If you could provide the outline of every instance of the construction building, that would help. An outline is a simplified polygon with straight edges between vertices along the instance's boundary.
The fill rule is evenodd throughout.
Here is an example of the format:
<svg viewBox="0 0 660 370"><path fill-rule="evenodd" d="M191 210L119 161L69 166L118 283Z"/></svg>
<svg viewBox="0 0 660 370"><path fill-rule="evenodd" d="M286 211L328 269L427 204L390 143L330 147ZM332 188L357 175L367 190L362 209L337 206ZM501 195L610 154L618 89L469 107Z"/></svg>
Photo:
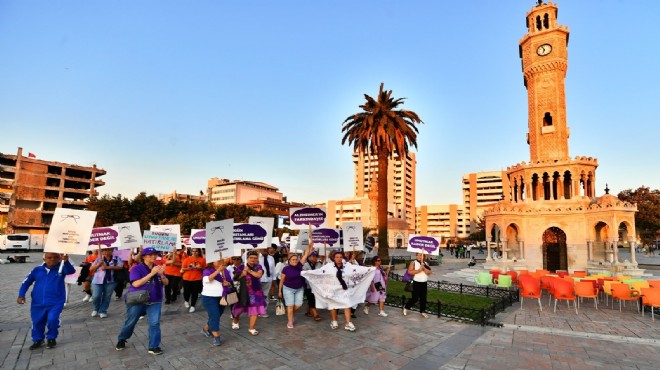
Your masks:
<svg viewBox="0 0 660 370"><path fill-rule="evenodd" d="M97 188L106 184L98 178L106 174L105 170L98 168L94 165L90 167L38 159L31 154L24 156L20 146L16 155L0 154L0 212L0 228L3 224L2 219L6 219L5 234L16 233L47 234L56 208L85 209L87 200L91 197L98 196Z"/></svg>

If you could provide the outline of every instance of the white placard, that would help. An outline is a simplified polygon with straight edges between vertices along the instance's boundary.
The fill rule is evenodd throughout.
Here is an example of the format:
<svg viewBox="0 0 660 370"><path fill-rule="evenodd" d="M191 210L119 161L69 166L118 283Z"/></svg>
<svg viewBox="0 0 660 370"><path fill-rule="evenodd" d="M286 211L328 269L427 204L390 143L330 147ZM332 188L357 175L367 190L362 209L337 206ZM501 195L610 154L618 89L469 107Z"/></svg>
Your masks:
<svg viewBox="0 0 660 370"><path fill-rule="evenodd" d="M282 234L282 236L281 241L285 243L290 244L290 233L286 232Z"/></svg>
<svg viewBox="0 0 660 370"><path fill-rule="evenodd" d="M189 240L190 246L192 248L205 248L206 240L206 229L191 229L191 232Z"/></svg>
<svg viewBox="0 0 660 370"><path fill-rule="evenodd" d="M440 240L438 238L430 236L425 236L410 234L408 242L407 251L417 253L422 253L432 255L439 255Z"/></svg>
<svg viewBox="0 0 660 370"><path fill-rule="evenodd" d="M151 231L158 231L170 233L175 233L177 236L176 244L177 248L182 244L180 229L180 225L178 224L173 224L169 225L151 225L150 228Z"/></svg>
<svg viewBox="0 0 660 370"><path fill-rule="evenodd" d="M234 236L233 234L234 253L240 255L242 254L241 249L247 250L258 249L266 249L270 244L268 243L269 239L268 232L263 225L248 223L233 224L233 228Z"/></svg>
<svg viewBox="0 0 660 370"><path fill-rule="evenodd" d="M264 242L265 247L260 246L256 249L266 248L270 247L272 243L272 237L274 226L274 219L270 217L266 217L250 216L249 219L249 223L259 225L265 229L267 233L266 239Z"/></svg>
<svg viewBox="0 0 660 370"><path fill-rule="evenodd" d="M209 222L206 225L206 261L215 261L221 258L221 253L224 257L235 256L240 256L240 250L238 254L234 254L233 239L233 219L227 219L225 220Z"/></svg>
<svg viewBox="0 0 660 370"><path fill-rule="evenodd" d="M175 250L177 243L178 235L174 233L162 232L161 231L145 230L143 237L143 245L145 248L150 247L163 252L171 252Z"/></svg>
<svg viewBox="0 0 660 370"><path fill-rule="evenodd" d="M297 253L303 253L305 249L306 250L309 245L310 241L310 237L309 230L300 230L298 235L294 238L296 238L295 248ZM291 245L293 249L294 246L293 241Z"/></svg>
<svg viewBox="0 0 660 370"><path fill-rule="evenodd" d="M306 230L310 228L310 224L312 229L321 228L327 228L327 212L325 207L301 207L299 208L290 208L290 229L297 230Z"/></svg>
<svg viewBox="0 0 660 370"><path fill-rule="evenodd" d="M302 251L298 251L297 246L298 236L290 236L290 242L289 251L292 253L303 253Z"/></svg>
<svg viewBox="0 0 660 370"><path fill-rule="evenodd" d="M275 236L274 235L271 239L271 244L273 244L277 245L278 249L280 246L280 241L279 237Z"/></svg>
<svg viewBox="0 0 660 370"><path fill-rule="evenodd" d="M97 212L62 208L56 208L54 214L44 248L44 252L49 252L80 255L85 255L87 251L92 229L94 224Z"/></svg>
<svg viewBox="0 0 660 370"><path fill-rule="evenodd" d="M121 243L120 249L135 249L140 247L142 243L142 235L139 222L135 221L135 222L122 223L118 223L113 225L118 230Z"/></svg>
<svg viewBox="0 0 660 370"><path fill-rule="evenodd" d="M363 231L363 227L361 222L345 222L342 224L343 238L343 246L344 250L349 251L364 251Z"/></svg>

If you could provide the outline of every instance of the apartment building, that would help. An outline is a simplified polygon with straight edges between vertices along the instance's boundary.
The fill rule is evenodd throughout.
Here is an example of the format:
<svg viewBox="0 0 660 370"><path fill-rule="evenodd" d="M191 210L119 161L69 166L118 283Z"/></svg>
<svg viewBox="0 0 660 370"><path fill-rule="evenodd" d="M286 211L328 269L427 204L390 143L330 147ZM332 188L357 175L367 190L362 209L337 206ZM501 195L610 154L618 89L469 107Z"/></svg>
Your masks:
<svg viewBox="0 0 660 370"><path fill-rule="evenodd" d="M46 234L49 228L56 208L62 208L85 209L87 200L91 197L98 196L97 188L106 184L98 178L106 174L105 170L98 168L94 165L90 167L38 159L33 155L24 156L20 146L16 155L0 154L0 211L4 216L0 218L0 226L3 217L6 221L6 233L19 233Z"/></svg>
<svg viewBox="0 0 660 370"><path fill-rule="evenodd" d="M261 182L257 182L241 180L233 180L214 178L210 178L207 183L207 192L208 200L217 205L224 204L245 204L248 202L261 199L271 199L283 201L283 194L279 192L277 187Z"/></svg>
<svg viewBox="0 0 660 370"><path fill-rule="evenodd" d="M417 208L417 214L416 218L417 222L415 233L419 235L433 236L441 238L443 245L448 239L463 238L468 237L470 233L470 220L467 208L463 205L450 204L446 205L424 205Z"/></svg>
<svg viewBox="0 0 660 370"><path fill-rule="evenodd" d="M404 218L411 230L415 228L416 170L416 158L415 153L409 152L403 161L397 153L389 162L387 175L388 181L388 212L395 218ZM363 153L353 152L355 194L355 198L360 198L368 196L371 190L376 187L376 181L378 174L378 161L376 155L368 155Z"/></svg>
<svg viewBox="0 0 660 370"><path fill-rule="evenodd" d="M501 200L510 200L508 177L506 171L489 171L485 172L471 173L463 176L462 183L462 199L470 220L470 228L469 232L473 232L476 230L477 220L483 215L484 211L497 202Z"/></svg>

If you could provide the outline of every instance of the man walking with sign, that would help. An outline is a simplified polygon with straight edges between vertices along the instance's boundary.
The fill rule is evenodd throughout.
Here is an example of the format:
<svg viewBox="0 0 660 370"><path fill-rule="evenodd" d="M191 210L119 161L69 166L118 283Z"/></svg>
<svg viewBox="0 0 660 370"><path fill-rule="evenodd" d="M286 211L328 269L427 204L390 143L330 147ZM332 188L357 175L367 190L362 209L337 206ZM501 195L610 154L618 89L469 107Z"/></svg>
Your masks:
<svg viewBox="0 0 660 370"><path fill-rule="evenodd" d="M32 290L31 299L32 338L33 343L28 349L33 350L42 346L45 338L47 339L46 348L50 349L55 347L60 323L60 315L63 309L66 297L64 280L67 275L75 273L75 269L68 260L66 255L61 256L57 253L44 253L44 264L36 267L30 272L20 287L17 300L17 304L24 304L27 291L31 285L35 284ZM48 333L45 332L48 326Z"/></svg>

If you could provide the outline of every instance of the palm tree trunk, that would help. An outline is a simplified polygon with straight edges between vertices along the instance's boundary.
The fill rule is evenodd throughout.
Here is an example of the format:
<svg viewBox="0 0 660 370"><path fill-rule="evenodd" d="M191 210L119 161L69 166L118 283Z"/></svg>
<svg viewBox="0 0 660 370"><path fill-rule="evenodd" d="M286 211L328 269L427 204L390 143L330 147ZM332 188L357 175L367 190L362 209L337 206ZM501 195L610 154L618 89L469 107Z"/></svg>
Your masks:
<svg viewBox="0 0 660 370"><path fill-rule="evenodd" d="M380 149L378 152L378 166L377 187L378 195L377 199L378 225L378 255L381 259L383 264L389 263L388 227L388 166L389 156L386 150Z"/></svg>

